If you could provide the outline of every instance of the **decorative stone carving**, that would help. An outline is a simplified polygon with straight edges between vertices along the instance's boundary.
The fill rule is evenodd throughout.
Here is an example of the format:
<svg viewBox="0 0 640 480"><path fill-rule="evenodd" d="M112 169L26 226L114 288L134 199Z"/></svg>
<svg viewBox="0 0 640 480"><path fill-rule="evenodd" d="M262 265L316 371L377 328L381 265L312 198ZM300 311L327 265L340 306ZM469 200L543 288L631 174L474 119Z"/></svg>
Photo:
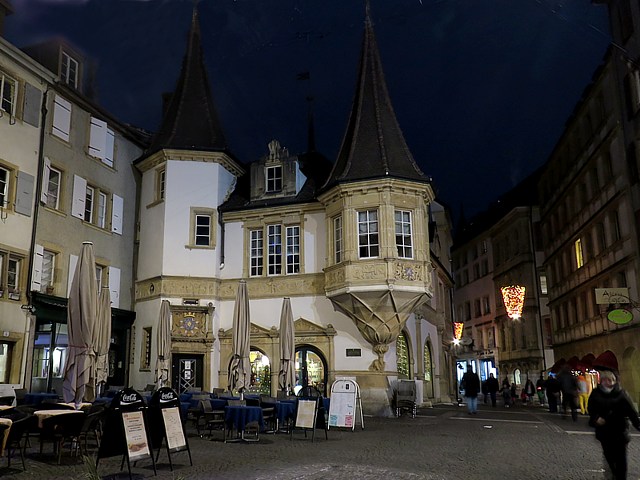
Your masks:
<svg viewBox="0 0 640 480"><path fill-rule="evenodd" d="M397 262L395 266L395 273L394 277L398 279L410 281L423 281L422 267L420 264L414 263L409 264Z"/></svg>

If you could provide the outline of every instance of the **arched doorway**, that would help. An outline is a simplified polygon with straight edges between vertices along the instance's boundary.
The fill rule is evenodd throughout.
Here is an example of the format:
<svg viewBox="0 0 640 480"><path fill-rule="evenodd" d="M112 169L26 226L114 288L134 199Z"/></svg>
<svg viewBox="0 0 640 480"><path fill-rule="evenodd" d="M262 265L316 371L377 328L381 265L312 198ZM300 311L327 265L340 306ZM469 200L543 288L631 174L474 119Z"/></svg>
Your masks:
<svg viewBox="0 0 640 480"><path fill-rule="evenodd" d="M297 393L302 386L310 385L316 387L325 397L327 394L327 364L325 359L319 349L309 345L296 346L295 363L296 385L293 390Z"/></svg>
<svg viewBox="0 0 640 480"><path fill-rule="evenodd" d="M250 352L251 374L249 391L252 393L256 393L268 395L271 395L271 366L269 357L265 353L258 349L252 347Z"/></svg>
<svg viewBox="0 0 640 480"><path fill-rule="evenodd" d="M424 391L427 397L432 398L434 397L433 376L433 368L432 353L431 344L428 338L424 345L424 350L423 354L424 360L424 380L425 386Z"/></svg>

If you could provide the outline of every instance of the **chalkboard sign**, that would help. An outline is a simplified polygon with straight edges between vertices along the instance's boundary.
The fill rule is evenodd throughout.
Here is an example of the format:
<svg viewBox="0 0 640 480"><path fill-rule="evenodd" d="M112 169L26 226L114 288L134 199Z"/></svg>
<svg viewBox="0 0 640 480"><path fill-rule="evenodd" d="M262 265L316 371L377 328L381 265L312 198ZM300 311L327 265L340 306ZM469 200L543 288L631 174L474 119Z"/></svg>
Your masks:
<svg viewBox="0 0 640 480"><path fill-rule="evenodd" d="M329 418L328 427L345 427L354 430L357 418L359 419L362 427L364 430L364 425L359 385L354 380L346 379L339 379L332 384L329 411Z"/></svg>
<svg viewBox="0 0 640 480"><path fill-rule="evenodd" d="M151 452L146 420L147 406L141 394L133 389L127 388L116 393L107 411L103 427L103 433L96 461L96 468L100 459L121 455L126 457L130 480L132 478L130 462L150 457L153 464L154 474L157 475L155 461Z"/></svg>
<svg viewBox="0 0 640 480"><path fill-rule="evenodd" d="M189 457L190 464L193 465L190 450L184 430L180 414L180 402L179 395L172 389L168 387L164 387L157 390L153 395L149 403L149 410L151 437L153 448L157 448L158 452L156 456L157 461L163 442L165 443L170 466L173 471L172 453L187 450Z"/></svg>

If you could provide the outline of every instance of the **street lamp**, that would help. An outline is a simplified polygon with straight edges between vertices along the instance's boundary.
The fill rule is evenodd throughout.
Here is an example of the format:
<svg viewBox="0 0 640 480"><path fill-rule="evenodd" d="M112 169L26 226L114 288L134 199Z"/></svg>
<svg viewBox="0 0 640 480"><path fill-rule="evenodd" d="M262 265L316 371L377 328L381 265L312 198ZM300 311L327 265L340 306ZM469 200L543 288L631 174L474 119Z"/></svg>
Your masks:
<svg viewBox="0 0 640 480"><path fill-rule="evenodd" d="M501 289L503 300L508 317L514 320L521 317L524 304L525 294L525 287L518 285L504 286Z"/></svg>

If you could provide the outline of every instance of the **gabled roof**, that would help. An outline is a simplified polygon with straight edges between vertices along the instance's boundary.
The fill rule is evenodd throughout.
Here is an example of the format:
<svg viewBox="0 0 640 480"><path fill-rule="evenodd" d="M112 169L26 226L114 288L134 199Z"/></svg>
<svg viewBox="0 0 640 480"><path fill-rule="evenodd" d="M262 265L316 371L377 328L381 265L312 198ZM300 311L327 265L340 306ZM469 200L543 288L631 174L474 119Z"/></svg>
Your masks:
<svg viewBox="0 0 640 480"><path fill-rule="evenodd" d="M194 7L186 54L184 58L180 75L174 92L165 111L160 129L152 140L148 155L165 148L170 149L218 151L226 151L227 145L214 104L204 62L200 28L197 9Z"/></svg>
<svg viewBox="0 0 640 480"><path fill-rule="evenodd" d="M367 3L367 11L356 90L347 127L338 156L330 176L323 188L328 188L336 184L368 179L392 177L426 182L430 181L419 168L410 152L396 118L387 89L386 83Z"/></svg>

